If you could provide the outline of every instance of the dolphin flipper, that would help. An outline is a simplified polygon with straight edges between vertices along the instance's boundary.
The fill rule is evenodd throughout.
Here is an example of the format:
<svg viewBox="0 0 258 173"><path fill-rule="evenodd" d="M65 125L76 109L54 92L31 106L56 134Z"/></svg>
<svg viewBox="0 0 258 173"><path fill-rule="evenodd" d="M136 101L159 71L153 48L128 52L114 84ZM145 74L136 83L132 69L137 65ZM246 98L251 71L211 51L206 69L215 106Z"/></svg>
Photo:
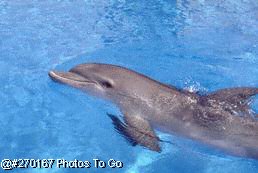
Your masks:
<svg viewBox="0 0 258 173"><path fill-rule="evenodd" d="M159 145L159 141L161 141L156 135L155 133L148 122L140 117L136 116L130 116L130 118L125 118L125 123L120 120L119 118L114 115L110 114L106 113L111 119L114 126L118 133L119 133L133 146L140 145L154 151L161 152L161 149Z"/></svg>

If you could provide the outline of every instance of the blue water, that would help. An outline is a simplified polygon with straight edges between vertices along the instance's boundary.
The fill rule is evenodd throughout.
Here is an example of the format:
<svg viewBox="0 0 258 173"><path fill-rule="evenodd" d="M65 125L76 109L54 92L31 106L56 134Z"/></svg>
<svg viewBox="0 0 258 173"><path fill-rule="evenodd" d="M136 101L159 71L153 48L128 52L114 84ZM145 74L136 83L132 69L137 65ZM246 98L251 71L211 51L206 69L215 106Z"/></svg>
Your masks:
<svg viewBox="0 0 258 173"><path fill-rule="evenodd" d="M110 63L124 66L140 72L165 83L192 90L197 90L204 93L227 87L248 86L258 87L258 0L199 0L195 1L179 0L151 0L141 1L111 0L105 1L79 0L75 1L63 0L50 1L30 0L0 0L0 85L0 159L17 159L21 158L36 159L65 159L69 161L76 159L85 161L97 158L106 161L111 158L122 161L125 166L120 169L102 168L76 169L16 169L10 172L48 172L52 173L97 172L152 173L156 172L191 173L258 173L258 161L226 155L191 141L158 132L161 139L170 140L175 144L162 143L163 152L158 154L139 147L129 146L122 137L115 132L106 112L121 115L118 109L109 103L86 95L78 90L52 82L47 74L50 69L59 69L66 70L77 64L85 62L95 62ZM252 108L258 112L258 103L257 98Z"/></svg>

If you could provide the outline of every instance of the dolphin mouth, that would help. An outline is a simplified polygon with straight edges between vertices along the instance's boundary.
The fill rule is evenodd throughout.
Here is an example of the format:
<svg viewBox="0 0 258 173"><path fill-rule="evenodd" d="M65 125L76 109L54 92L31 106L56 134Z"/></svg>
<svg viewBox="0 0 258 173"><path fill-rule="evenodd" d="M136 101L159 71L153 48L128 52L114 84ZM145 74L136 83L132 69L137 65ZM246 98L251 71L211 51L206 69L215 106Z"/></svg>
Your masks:
<svg viewBox="0 0 258 173"><path fill-rule="evenodd" d="M54 71L50 71L49 74L50 78L54 80L55 81L67 84L74 85L74 86L82 84L93 84L97 83L86 78L85 77L73 72L66 72Z"/></svg>

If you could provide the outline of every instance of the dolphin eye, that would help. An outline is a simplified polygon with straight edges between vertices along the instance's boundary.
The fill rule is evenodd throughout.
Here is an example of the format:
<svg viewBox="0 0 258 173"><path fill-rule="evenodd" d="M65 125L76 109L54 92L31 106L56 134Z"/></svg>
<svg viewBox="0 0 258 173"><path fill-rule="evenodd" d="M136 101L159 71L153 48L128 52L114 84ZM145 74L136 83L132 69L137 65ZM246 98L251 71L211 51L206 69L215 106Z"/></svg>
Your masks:
<svg viewBox="0 0 258 173"><path fill-rule="evenodd" d="M101 85L107 88L112 88L113 87L111 83L107 81L103 81L102 80Z"/></svg>

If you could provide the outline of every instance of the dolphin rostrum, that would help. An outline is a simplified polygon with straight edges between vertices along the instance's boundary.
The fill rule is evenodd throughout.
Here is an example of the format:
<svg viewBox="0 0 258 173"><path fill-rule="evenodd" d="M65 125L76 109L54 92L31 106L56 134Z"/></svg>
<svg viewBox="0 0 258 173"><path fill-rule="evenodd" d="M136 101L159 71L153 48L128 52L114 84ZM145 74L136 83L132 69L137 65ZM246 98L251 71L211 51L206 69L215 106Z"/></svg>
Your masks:
<svg viewBox="0 0 258 173"><path fill-rule="evenodd" d="M206 95L201 95L163 84L148 77L123 67L108 64L90 63L77 65L68 72L50 71L49 76L54 80L80 89L88 93L111 101L119 107L124 116L123 121L113 115L108 114L111 119L117 131L123 136L133 145L140 145L151 150L160 152L161 150L159 143L161 141L153 129L157 129L164 132L189 138L217 148L227 153L237 156L253 158L258 159L258 121L255 117L254 112L250 111L249 105L251 96L258 94L258 88L247 87L223 89L217 91Z"/></svg>

